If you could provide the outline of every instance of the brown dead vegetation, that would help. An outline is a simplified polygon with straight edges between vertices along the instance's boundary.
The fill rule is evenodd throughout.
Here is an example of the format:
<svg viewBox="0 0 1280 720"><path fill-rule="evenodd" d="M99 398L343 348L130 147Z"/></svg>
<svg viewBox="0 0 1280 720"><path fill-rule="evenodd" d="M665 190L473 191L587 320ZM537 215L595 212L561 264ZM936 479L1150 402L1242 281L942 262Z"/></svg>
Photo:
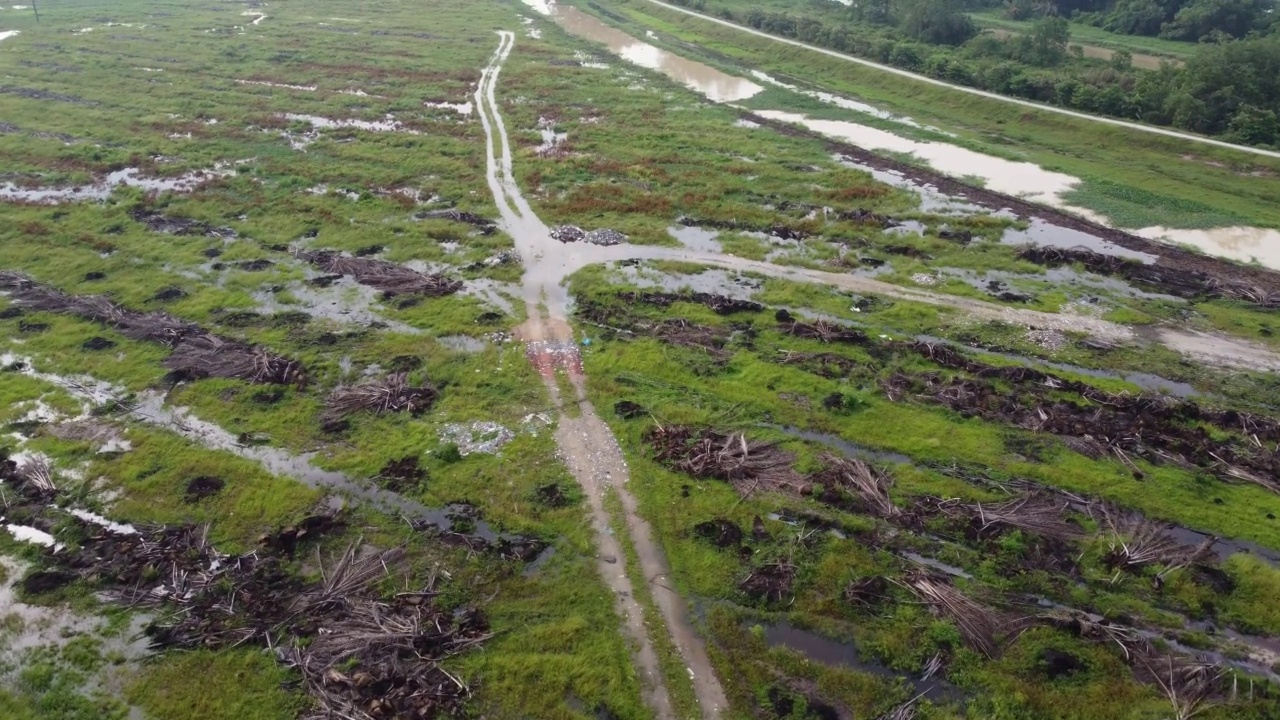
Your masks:
<svg viewBox="0 0 1280 720"><path fill-rule="evenodd" d="M748 439L743 432L725 434L709 429L698 429L682 426L656 426L646 433L645 438L653 448L659 462L672 469L703 479L714 479L729 482L742 493L749 493L757 488L764 490L786 490L792 493L799 492L799 478L791 467L794 459L791 454L781 450L773 443L763 443Z"/></svg>
<svg viewBox="0 0 1280 720"><path fill-rule="evenodd" d="M1172 572L1192 566L1211 563L1217 560L1212 548L1217 539L1211 536L1199 545L1193 547L1177 542L1170 534L1168 525L1153 521L1134 513L1128 513L1104 506L1102 514L1111 533L1109 549L1104 559L1105 564L1117 572L1111 582L1116 583L1123 572L1135 572L1149 566L1161 568L1152 579L1158 589Z"/></svg>
<svg viewBox="0 0 1280 720"><path fill-rule="evenodd" d="M293 253L295 257L310 263L327 273L352 276L357 282L391 294L412 294L438 297L453 294L462 289L464 282L439 274L425 274L397 264L373 258L348 256L332 251L310 251L298 250Z"/></svg>
<svg viewBox="0 0 1280 720"><path fill-rule="evenodd" d="M725 315L741 312L761 312L765 307L759 303L732 298L727 296L702 292L676 293L645 291L636 292L627 291L618 294L619 299L627 303L641 303L666 308L677 302L685 302L703 305L719 315Z"/></svg>
<svg viewBox="0 0 1280 720"><path fill-rule="evenodd" d="M362 412L378 414L394 412L408 412L416 417L431 407L438 397L438 392L432 385L409 386L406 373L395 373L380 380L335 388L326 401L328 415L335 417Z"/></svg>
<svg viewBox="0 0 1280 720"><path fill-rule="evenodd" d="M305 383L305 370L297 361L272 353L261 347L217 336L194 324L161 312L142 313L126 309L103 296L73 296L34 281L20 273L0 270L0 289L8 290L15 303L40 310L75 316L112 327L131 339L157 342L174 350L164 363L180 379L215 377L241 379L256 383L299 384Z"/></svg>
<svg viewBox="0 0 1280 720"><path fill-rule="evenodd" d="M1184 298L1211 298L1224 297L1239 300L1271 309L1280 308L1280 291L1274 291L1248 281L1222 281L1201 271L1160 264L1149 264L1134 260L1096 252L1081 247L1066 249L1051 247L1027 246L1019 252L1019 258L1050 267L1079 263L1093 273L1120 277L1159 292Z"/></svg>
<svg viewBox="0 0 1280 720"><path fill-rule="evenodd" d="M998 611L977 602L962 593L945 580L924 572L914 571L902 578L891 581L910 592L929 607L934 613L950 620L956 624L967 646L989 658L996 658L1003 648L1001 639L1010 625L1009 621Z"/></svg>
<svg viewBox="0 0 1280 720"><path fill-rule="evenodd" d="M902 343L906 347L947 368L961 369L978 377L945 379L940 373L907 374L899 372L880 382L886 396L895 401L907 399L943 405L965 416L1056 435L1072 449L1095 458L1110 453L1140 476L1133 456L1155 463L1171 463L1187 468L1202 467L1225 479L1245 480L1280 493L1280 456L1276 449L1280 438L1280 421L1246 412L1205 408L1196 403L1164 397L1105 392L1087 384L1023 366L998 367L972 361L950 347L925 343ZM1211 426L1228 434L1223 440L1204 426ZM1077 393L1079 401L1062 399L1062 393ZM1013 391L999 385L997 380L1012 384Z"/></svg>

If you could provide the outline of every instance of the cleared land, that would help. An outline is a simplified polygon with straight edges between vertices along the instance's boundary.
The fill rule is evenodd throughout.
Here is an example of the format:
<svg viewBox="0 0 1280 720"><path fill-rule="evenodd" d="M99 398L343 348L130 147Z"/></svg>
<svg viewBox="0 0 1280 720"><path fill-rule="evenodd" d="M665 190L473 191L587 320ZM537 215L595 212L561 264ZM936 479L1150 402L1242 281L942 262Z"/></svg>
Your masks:
<svg viewBox="0 0 1280 720"><path fill-rule="evenodd" d="M1280 278L1064 224L999 196L768 122L610 54L522 4L307 3L53 7L0 44L4 223L0 230L0 406L4 532L0 532L0 714L21 719L352 717L1101 718L1274 717L1280 500L1274 337ZM1200 361L1207 347L1241 369Z"/></svg>

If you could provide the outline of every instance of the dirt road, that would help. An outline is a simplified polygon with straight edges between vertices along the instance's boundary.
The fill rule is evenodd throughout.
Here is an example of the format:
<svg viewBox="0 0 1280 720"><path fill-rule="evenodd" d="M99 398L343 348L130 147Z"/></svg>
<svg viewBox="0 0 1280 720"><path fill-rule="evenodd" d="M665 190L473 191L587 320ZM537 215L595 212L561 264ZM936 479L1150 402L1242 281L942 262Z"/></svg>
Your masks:
<svg viewBox="0 0 1280 720"><path fill-rule="evenodd" d="M1226 148L1249 154L1280 158L1280 152L1234 144L1202 136L1055 107L950 83L871 61L756 30L658 0L647 0L656 5L745 33L768 39L772 41L802 48L845 61L873 68L902 77L990 99L1075 118L1183 140L1190 142Z"/></svg>
<svg viewBox="0 0 1280 720"><path fill-rule="evenodd" d="M675 720L676 716L642 612L627 573L621 538L614 535L605 501L610 489L617 494L623 509L623 523L639 562L639 576L644 578L670 636L692 678L695 694L704 718L716 719L728 705L703 643L691 623L685 601L667 587L668 565L649 524L639 515L637 501L627 488L629 477L625 458L609 427L600 418L586 397L585 380L572 330L566 319L561 284L568 268L594 261L594 246L565 246L551 238L549 229L533 213L514 180L510 144L494 93L499 73L514 44L514 33L502 31L498 48L482 75L475 99L486 137L487 180L499 210L502 227L512 236L525 266L523 284L529 319L516 331L531 359L540 370L553 403L560 409L556 437L562 460L587 494L598 551L597 569L612 592L626 632L635 644L634 660L643 685L644 699L658 718ZM566 372L576 397L561 398L556 373ZM565 402L576 404L577 413L566 412Z"/></svg>

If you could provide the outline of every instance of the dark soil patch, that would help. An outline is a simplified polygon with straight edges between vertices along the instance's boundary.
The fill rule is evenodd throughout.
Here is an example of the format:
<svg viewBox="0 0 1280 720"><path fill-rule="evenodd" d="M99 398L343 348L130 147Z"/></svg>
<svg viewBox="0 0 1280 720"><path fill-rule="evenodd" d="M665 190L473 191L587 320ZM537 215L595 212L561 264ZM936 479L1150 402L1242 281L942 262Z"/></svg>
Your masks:
<svg viewBox="0 0 1280 720"><path fill-rule="evenodd" d="M129 214L134 220L147 226L149 230L158 233L181 236L204 236L222 238L232 238L237 237L237 233L232 229L227 227L216 227L208 223L191 219L170 217L164 215L143 210L135 210Z"/></svg>
<svg viewBox="0 0 1280 720"><path fill-rule="evenodd" d="M26 313L24 310L18 307L7 307L0 311L0 319L14 319L22 316Z"/></svg>
<svg viewBox="0 0 1280 720"><path fill-rule="evenodd" d="M404 373L411 372L422 367L423 361L420 356L412 356L405 355L392 358L388 364L388 368L393 372Z"/></svg>
<svg viewBox="0 0 1280 720"><path fill-rule="evenodd" d="M556 508L565 507L571 504L572 500L561 486L553 483L538 487L535 491L535 497L538 502L546 506Z"/></svg>
<svg viewBox="0 0 1280 720"><path fill-rule="evenodd" d="M1070 676L1087 669L1085 662L1072 653L1062 651L1052 648L1045 648L1038 654L1036 668L1049 679L1058 679L1063 677Z"/></svg>
<svg viewBox="0 0 1280 720"><path fill-rule="evenodd" d="M98 351L110 349L116 346L115 342L105 338L96 336L85 341L81 346L83 350Z"/></svg>
<svg viewBox="0 0 1280 720"><path fill-rule="evenodd" d="M361 258L374 256L386 250L385 246L375 244L363 247L357 250L353 253L355 257Z"/></svg>
<svg viewBox="0 0 1280 720"><path fill-rule="evenodd" d="M21 582L22 592L26 595L38 595L54 591L72 582L76 577L73 573L60 571L36 571L24 577Z"/></svg>
<svg viewBox="0 0 1280 720"><path fill-rule="evenodd" d="M494 325L499 324L504 320L504 316L502 314L494 312L485 312L476 317L476 323L484 325Z"/></svg>
<svg viewBox="0 0 1280 720"><path fill-rule="evenodd" d="M152 300L164 302L176 300L189 296L186 291L178 287L170 286L159 290L152 296Z"/></svg>
<svg viewBox="0 0 1280 720"><path fill-rule="evenodd" d="M414 214L414 218L420 220L443 219L479 227L491 226L495 224L493 221L467 212L451 209L446 210L426 211Z"/></svg>
<svg viewBox="0 0 1280 720"><path fill-rule="evenodd" d="M225 484L222 479L210 476L199 476L189 481L186 487L184 498L187 503L194 503L217 494L224 488Z"/></svg>
<svg viewBox="0 0 1280 720"><path fill-rule="evenodd" d="M102 280L106 278L106 274L104 272L96 271L92 271L87 273L82 277L86 281L97 281Z"/></svg>
<svg viewBox="0 0 1280 720"><path fill-rule="evenodd" d="M388 489L398 492L405 488L418 485L427 478L427 471L420 467L420 458L415 455L410 455L389 462L378 472L378 477Z"/></svg>
<svg viewBox="0 0 1280 720"><path fill-rule="evenodd" d="M761 312L765 307L759 303L731 298L726 296L701 292L687 293L645 292L623 292L618 294L619 299L627 303L642 303L665 308L677 302L686 302L704 305L718 314L725 315L740 312Z"/></svg>
<svg viewBox="0 0 1280 720"><path fill-rule="evenodd" d="M614 407L615 414L625 419L633 419L644 415L648 412L644 407L634 402L624 400L616 403Z"/></svg>
<svg viewBox="0 0 1280 720"><path fill-rule="evenodd" d="M694 526L693 531L696 536L705 539L718 548L736 547L741 544L744 535L742 530L733 522L724 518L717 518L712 520L702 522Z"/></svg>
<svg viewBox="0 0 1280 720"><path fill-rule="evenodd" d="M211 259L219 257L223 254L223 250L219 248L209 248L204 250L201 254L205 257Z"/></svg>
<svg viewBox="0 0 1280 720"><path fill-rule="evenodd" d="M275 263L266 259L256 259L252 260L235 262L233 266L240 270L248 272L258 272L267 270L275 266Z"/></svg>
<svg viewBox="0 0 1280 720"><path fill-rule="evenodd" d="M240 328L253 326L263 322L263 316L255 312L249 311L237 311L224 314L218 320L219 324Z"/></svg>
<svg viewBox="0 0 1280 720"><path fill-rule="evenodd" d="M50 327L50 325L45 323L20 321L18 324L18 328L20 332L29 333L39 333L47 331Z"/></svg>
<svg viewBox="0 0 1280 720"><path fill-rule="evenodd" d="M345 276L338 274L326 274L308 280L307 283L313 287L324 288L330 287L342 279Z"/></svg>
<svg viewBox="0 0 1280 720"><path fill-rule="evenodd" d="M273 325L283 327L299 327L304 326L310 322L310 316L306 313L298 311L288 311L272 315L272 321Z"/></svg>
<svg viewBox="0 0 1280 720"><path fill-rule="evenodd" d="M251 396L252 400L257 403L267 405L273 404L278 402L285 396L285 389L277 387L258 391Z"/></svg>

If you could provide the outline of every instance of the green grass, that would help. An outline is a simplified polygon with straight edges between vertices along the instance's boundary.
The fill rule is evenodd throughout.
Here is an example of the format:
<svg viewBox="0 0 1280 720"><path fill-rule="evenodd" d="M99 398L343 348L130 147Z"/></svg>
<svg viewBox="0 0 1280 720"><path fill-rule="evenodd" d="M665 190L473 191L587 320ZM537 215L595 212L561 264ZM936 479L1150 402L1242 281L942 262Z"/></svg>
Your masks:
<svg viewBox="0 0 1280 720"><path fill-rule="evenodd" d="M1010 153L1048 169L1080 177L1084 182L1105 181L1161 196L1165 203L1207 205L1215 213L1246 218L1249 225L1280 227L1280 215L1269 200L1270 183L1259 183L1248 174L1257 170L1272 176L1280 167L1279 161L1026 108L896 77L879 71L750 35L645 2L627 1L600 5L619 18L633 35L643 35L647 28L658 32L657 44L692 43L696 50L682 44L679 51L716 59L718 65L765 71L781 79L801 78L810 83L821 77L820 88L865 101L880 108L958 134L961 140L1005 157Z"/></svg>
<svg viewBox="0 0 1280 720"><path fill-rule="evenodd" d="M1182 59L1195 53L1198 47L1196 43L1181 41L1166 40L1161 38L1114 33L1098 27L1073 22L1070 27L1072 44L1083 44L1106 48L1127 50L1135 54L1141 53L1178 59ZM1025 34L1035 22L1011 20L1003 17L1000 10L987 10L987 11L968 13L980 26L1000 28Z"/></svg>
<svg viewBox="0 0 1280 720"><path fill-rule="evenodd" d="M195 717L211 720L277 720L294 716L309 707L309 702L300 692L284 690L282 684L299 680L293 673L282 668L262 650L247 650L213 652L202 650L169 654L149 665L136 681L126 690L126 698L156 720L184 720Z"/></svg>

